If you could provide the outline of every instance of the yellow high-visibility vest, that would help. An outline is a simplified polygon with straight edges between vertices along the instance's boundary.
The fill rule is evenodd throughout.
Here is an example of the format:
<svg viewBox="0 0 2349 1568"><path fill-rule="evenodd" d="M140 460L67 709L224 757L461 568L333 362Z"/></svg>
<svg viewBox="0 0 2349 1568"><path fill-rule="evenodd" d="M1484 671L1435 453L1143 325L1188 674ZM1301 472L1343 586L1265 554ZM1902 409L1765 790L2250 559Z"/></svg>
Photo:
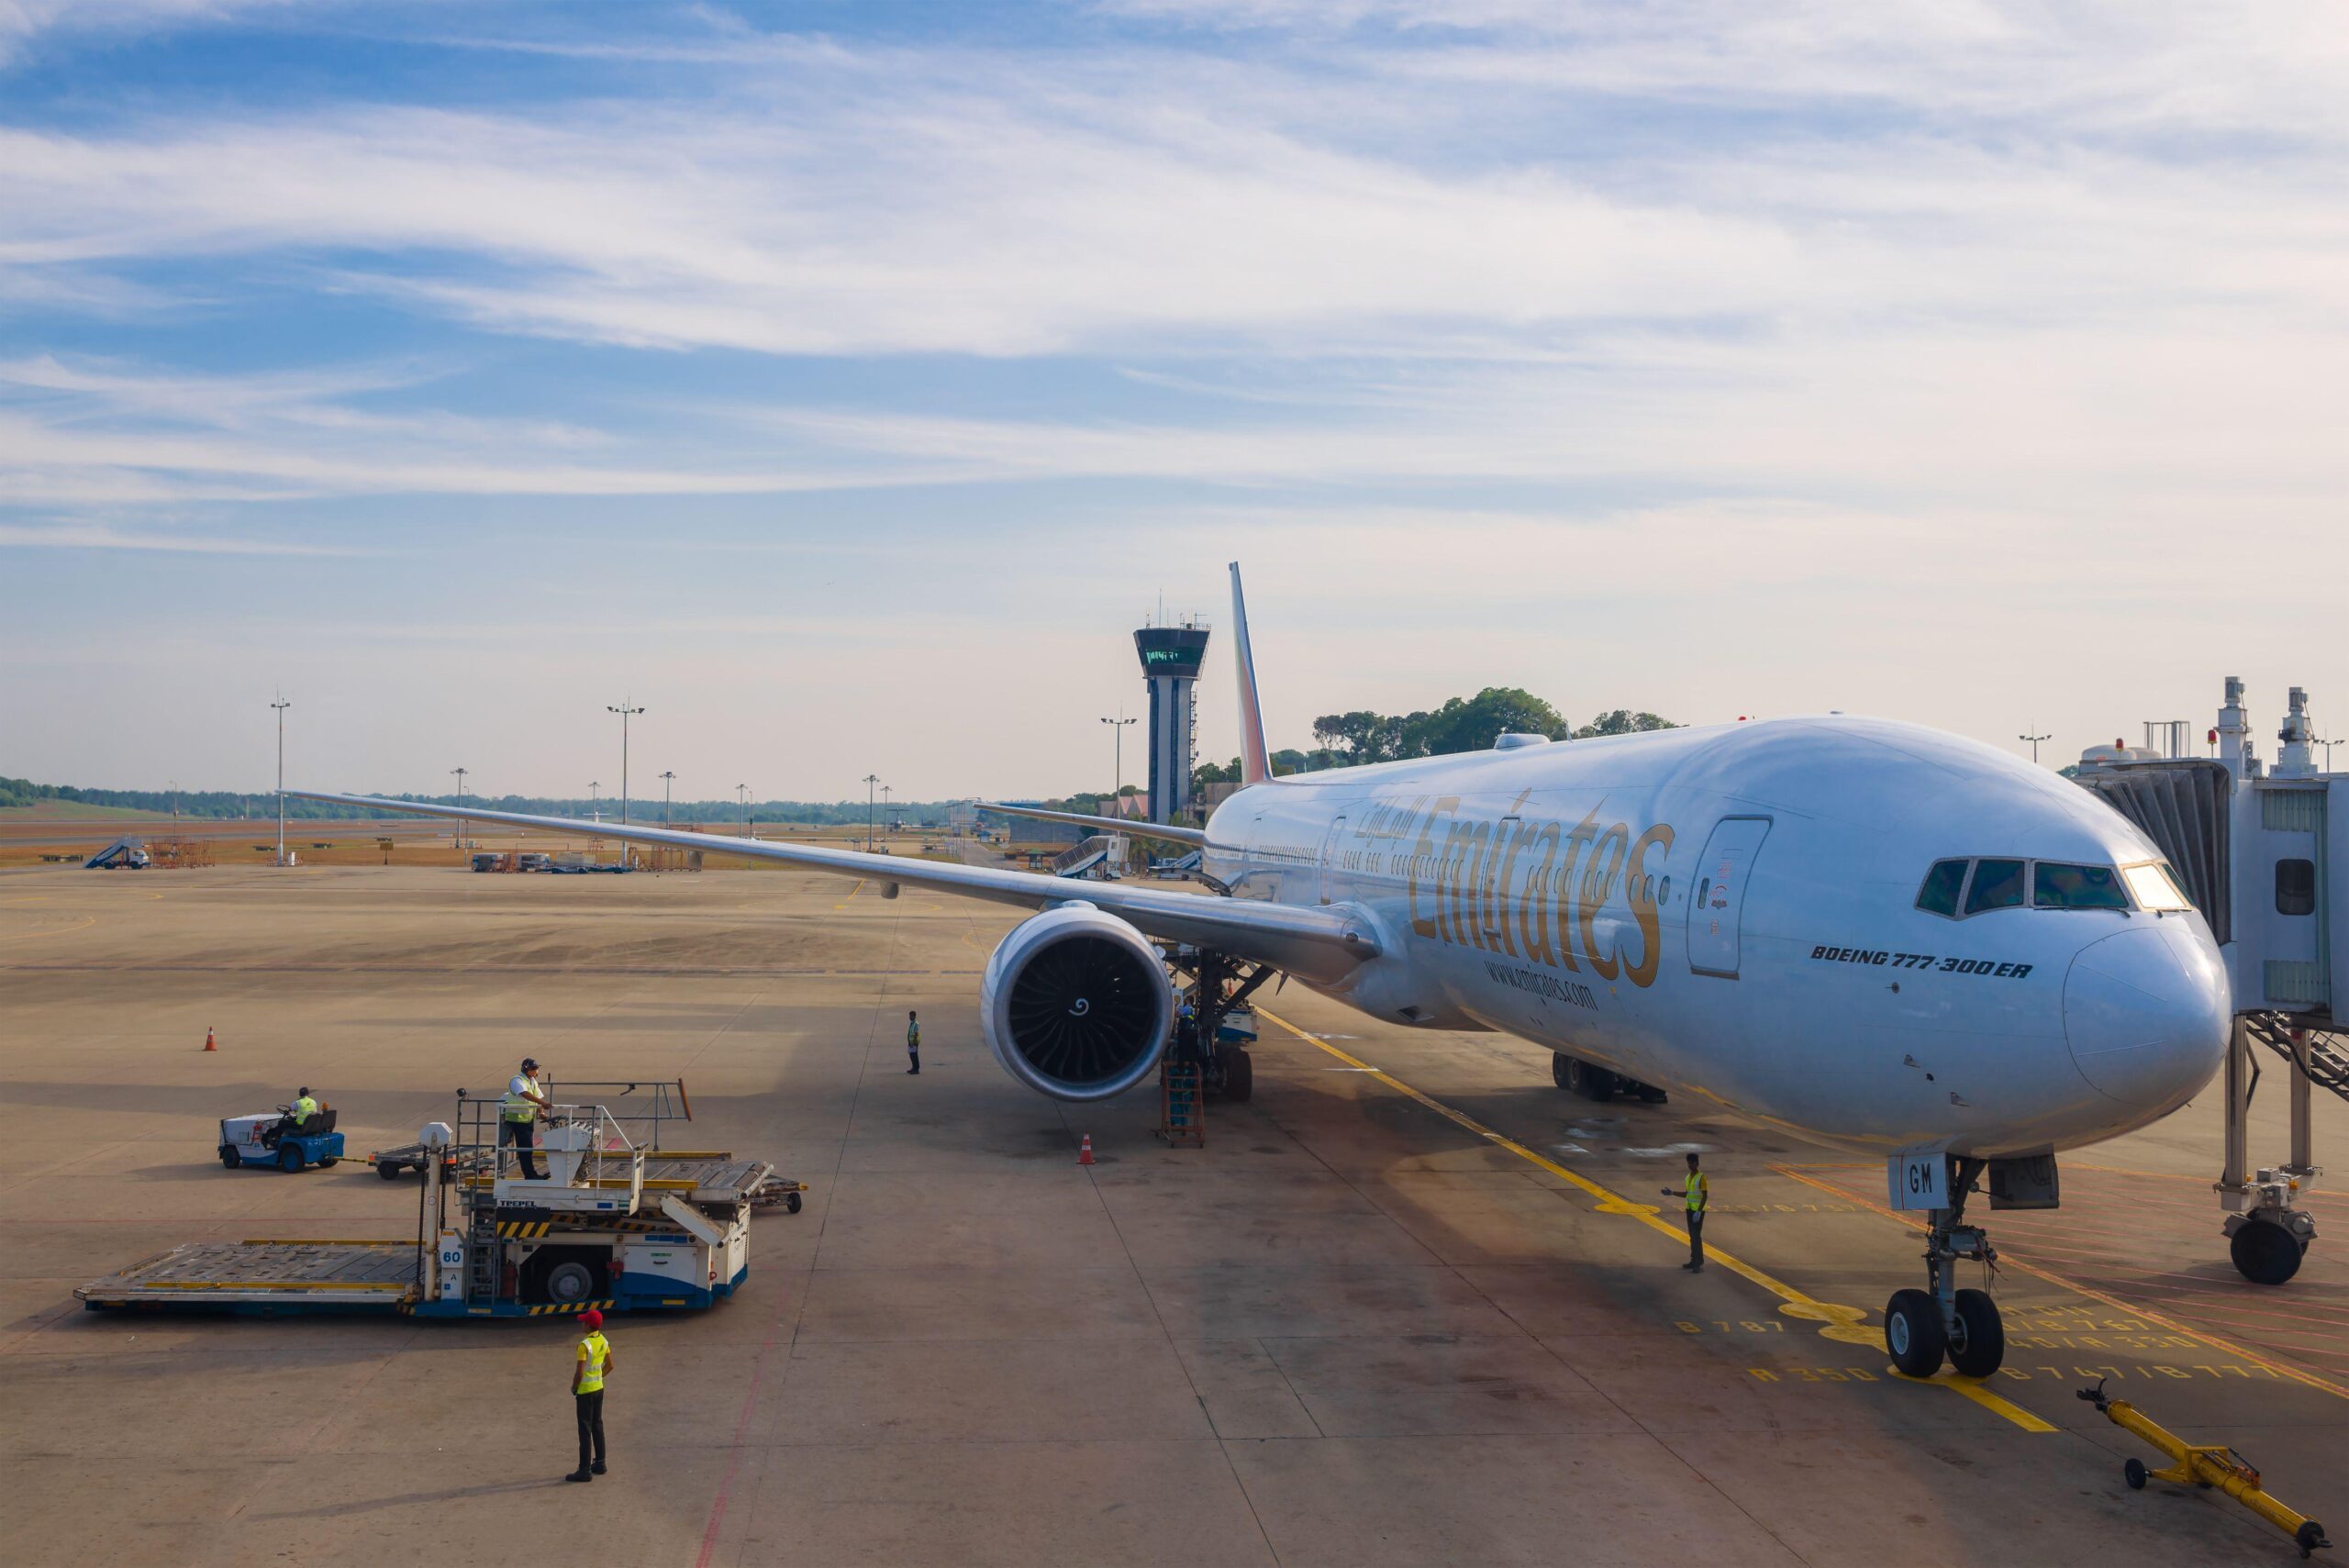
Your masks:
<svg viewBox="0 0 2349 1568"><path fill-rule="evenodd" d="M1689 1173L1686 1179L1685 1203L1687 1211L1693 1213L1703 1212L1709 1201L1709 1184L1703 1172Z"/></svg>
<svg viewBox="0 0 2349 1568"><path fill-rule="evenodd" d="M304 1125L309 1118L317 1114L319 1108L318 1103L312 1096L303 1095L293 1104L292 1114L295 1124L298 1127Z"/></svg>
<svg viewBox="0 0 2349 1568"><path fill-rule="evenodd" d="M503 1101L503 1114L506 1120L526 1122L534 1119L538 1108L536 1103L510 1084ZM543 1095L542 1085L535 1077L518 1077L518 1081L525 1084L529 1094Z"/></svg>
<svg viewBox="0 0 2349 1568"><path fill-rule="evenodd" d="M581 1366L576 1391L582 1394L602 1392L605 1380L605 1362L609 1351L608 1343L600 1330L587 1333L579 1343L577 1357Z"/></svg>

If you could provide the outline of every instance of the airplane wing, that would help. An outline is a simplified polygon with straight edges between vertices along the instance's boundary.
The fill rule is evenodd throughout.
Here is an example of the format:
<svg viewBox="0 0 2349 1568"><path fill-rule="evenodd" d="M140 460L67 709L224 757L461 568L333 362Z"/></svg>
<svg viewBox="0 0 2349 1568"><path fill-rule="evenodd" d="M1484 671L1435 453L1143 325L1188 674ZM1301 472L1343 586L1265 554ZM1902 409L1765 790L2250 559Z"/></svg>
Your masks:
<svg viewBox="0 0 2349 1568"><path fill-rule="evenodd" d="M1124 918L1150 936L1217 950L1323 984L1337 981L1381 951L1373 928L1349 905L1313 908L1106 883L1080 883L1007 869L949 864L851 851L629 824L590 821L321 792L288 790L291 796L371 808L386 816L427 816L491 823L769 860L808 869L1036 908L1081 901Z"/></svg>
<svg viewBox="0 0 2349 1568"><path fill-rule="evenodd" d="M1004 815L1098 828L1102 830L1192 846L1204 846L1208 840L1205 830L1126 819L982 802L977 809Z"/></svg>

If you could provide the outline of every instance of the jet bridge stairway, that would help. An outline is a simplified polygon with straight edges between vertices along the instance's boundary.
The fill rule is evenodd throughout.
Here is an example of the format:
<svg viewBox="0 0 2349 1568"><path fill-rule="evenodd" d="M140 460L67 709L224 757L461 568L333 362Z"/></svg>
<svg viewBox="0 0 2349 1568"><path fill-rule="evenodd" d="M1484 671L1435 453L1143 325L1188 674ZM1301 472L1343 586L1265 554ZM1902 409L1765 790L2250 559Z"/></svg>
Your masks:
<svg viewBox="0 0 2349 1568"><path fill-rule="evenodd" d="M2313 1084L2349 1100L2349 1035L2295 1025L2288 1016L2273 1013L2246 1015L2246 1028L2252 1040L2274 1051Z"/></svg>

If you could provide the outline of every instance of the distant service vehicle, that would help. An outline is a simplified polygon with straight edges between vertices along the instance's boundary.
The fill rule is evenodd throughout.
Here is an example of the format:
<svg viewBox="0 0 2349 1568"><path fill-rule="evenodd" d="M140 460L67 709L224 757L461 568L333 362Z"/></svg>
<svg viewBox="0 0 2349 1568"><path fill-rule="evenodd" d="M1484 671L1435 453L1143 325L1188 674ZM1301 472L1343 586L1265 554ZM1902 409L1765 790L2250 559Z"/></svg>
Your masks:
<svg viewBox="0 0 2349 1568"><path fill-rule="evenodd" d="M224 1167L233 1170L247 1165L263 1165L295 1173L306 1168L332 1168L344 1155L344 1137L336 1129L337 1115L331 1106L322 1106L299 1131L288 1130L267 1141L264 1137L290 1112L290 1106L281 1106L274 1112L220 1119L217 1155Z"/></svg>
<svg viewBox="0 0 2349 1568"><path fill-rule="evenodd" d="M150 854L139 840L126 838L118 840L85 860L83 869L120 869L139 870L148 869L151 863Z"/></svg>
<svg viewBox="0 0 2349 1568"><path fill-rule="evenodd" d="M996 947L979 986L983 1035L1001 1067L1030 1089L1068 1101L1104 1100L1153 1075L1174 1031L1176 970L1202 1010L1202 1040L1217 1041L1223 1015L1279 973L1387 1022L1428 1029L1502 1029L1550 1048L1560 1085L1683 1089L1791 1135L1886 1163L1890 1201L1927 1218L1926 1290L1901 1290L1886 1305L1886 1348L1903 1372L1989 1375L2003 1362L2003 1323L1987 1292L1956 1288L1956 1264L1997 1256L1965 1207L1979 1191L1993 1208L2056 1206L2055 1153L2143 1128L2182 1106L2214 1073L2227 1040L2231 996L2217 945L2158 850L2136 827L2062 777L1979 743L1914 725L1829 714L1568 741L1505 734L1490 751L1272 777L1238 568L1231 570L1243 781L1201 830L994 806L1199 848L1208 895L1127 883L1073 883L998 869L904 861L887 881L1038 909ZM472 819L754 856L854 877L875 875L871 857L840 850L468 808ZM1239 1046L1209 1045L1209 1081L1249 1082ZM458 808L299 792L384 812L456 817Z"/></svg>

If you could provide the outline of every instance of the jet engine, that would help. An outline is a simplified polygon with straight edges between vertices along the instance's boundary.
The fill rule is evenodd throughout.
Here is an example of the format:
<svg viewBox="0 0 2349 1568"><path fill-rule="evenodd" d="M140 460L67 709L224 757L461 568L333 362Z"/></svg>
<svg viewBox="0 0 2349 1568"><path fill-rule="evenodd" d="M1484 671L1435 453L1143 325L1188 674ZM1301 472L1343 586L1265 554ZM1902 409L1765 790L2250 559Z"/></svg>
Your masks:
<svg viewBox="0 0 2349 1568"><path fill-rule="evenodd" d="M1051 1097L1079 1102L1108 1099L1139 1084L1153 1071L1170 1037L1176 998L1160 955L1134 927L1088 903L1072 902L1036 915L1015 928L996 948L985 970L981 995L982 1026L988 1047L999 1064L1016 1080Z"/></svg>

